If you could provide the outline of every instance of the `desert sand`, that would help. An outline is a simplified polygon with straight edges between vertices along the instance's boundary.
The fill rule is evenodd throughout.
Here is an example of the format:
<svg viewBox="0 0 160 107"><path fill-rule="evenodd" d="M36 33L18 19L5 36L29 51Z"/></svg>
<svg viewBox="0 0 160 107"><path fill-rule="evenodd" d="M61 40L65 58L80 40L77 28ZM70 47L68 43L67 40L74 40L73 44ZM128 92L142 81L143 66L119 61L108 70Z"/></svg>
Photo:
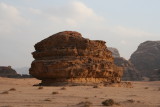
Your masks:
<svg viewBox="0 0 160 107"><path fill-rule="evenodd" d="M37 84L41 82L42 81L33 78L27 79L18 79L4 78L0 77L0 107L104 107L101 102L107 99L113 99L117 104L113 105L113 107L160 107L160 81L148 82L132 82L133 84L133 88L119 87L109 87L99 86L97 87L89 86L45 86L41 87L32 85ZM89 106L82 102L90 102Z"/></svg>

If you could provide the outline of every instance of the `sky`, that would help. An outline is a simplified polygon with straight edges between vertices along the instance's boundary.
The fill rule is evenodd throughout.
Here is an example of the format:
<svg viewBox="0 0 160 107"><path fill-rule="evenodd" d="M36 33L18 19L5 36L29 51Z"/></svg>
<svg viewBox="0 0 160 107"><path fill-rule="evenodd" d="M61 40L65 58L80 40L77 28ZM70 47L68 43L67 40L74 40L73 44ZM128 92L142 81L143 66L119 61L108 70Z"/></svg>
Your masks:
<svg viewBox="0 0 160 107"><path fill-rule="evenodd" d="M0 0L0 66L6 66L10 65L14 68L21 67L30 67L32 61L34 60L31 53L35 51L34 44L46 38L51 35L59 32L68 30L71 31L77 31L81 33L83 37L88 38L92 40L102 40L106 41L107 47L113 47L118 49L121 56L129 60L131 54L136 50L139 44L145 41L150 40L155 41L160 40L160 0Z"/></svg>

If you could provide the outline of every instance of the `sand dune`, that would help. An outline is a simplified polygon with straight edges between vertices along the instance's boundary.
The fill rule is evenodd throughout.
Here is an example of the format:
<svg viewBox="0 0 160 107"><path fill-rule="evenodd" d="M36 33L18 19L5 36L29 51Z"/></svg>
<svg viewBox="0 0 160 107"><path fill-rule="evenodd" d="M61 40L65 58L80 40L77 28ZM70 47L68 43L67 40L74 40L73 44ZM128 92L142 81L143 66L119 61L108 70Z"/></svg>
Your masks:
<svg viewBox="0 0 160 107"><path fill-rule="evenodd" d="M160 107L160 81L152 82L133 82L133 88L115 87L105 87L101 86L93 88L93 86L66 86L64 89L63 86L54 86L50 87L44 86L45 87L34 86L32 85L40 83L40 81L35 79L16 79L4 78L0 78L0 107L103 107L102 102L103 101L110 98L119 104L113 105L113 107ZM86 106L88 105L84 102L88 102L90 106Z"/></svg>

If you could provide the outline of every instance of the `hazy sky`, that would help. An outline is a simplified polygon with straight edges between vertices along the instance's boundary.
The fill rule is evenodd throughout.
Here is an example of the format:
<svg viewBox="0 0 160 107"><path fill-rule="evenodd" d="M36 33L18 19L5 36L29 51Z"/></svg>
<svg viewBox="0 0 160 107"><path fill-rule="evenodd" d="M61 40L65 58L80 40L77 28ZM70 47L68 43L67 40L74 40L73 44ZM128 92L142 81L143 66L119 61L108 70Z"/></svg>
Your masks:
<svg viewBox="0 0 160 107"><path fill-rule="evenodd" d="M15 68L16 67L22 67L26 66L30 67L31 62L34 60L31 54L34 50L34 44L47 37L58 32L68 30L78 31L86 38L94 39L99 40L103 40L107 42L106 45L109 47L114 47L118 49L122 57L129 58L132 53L136 50L138 45L143 42L147 40L160 40L160 0L0 0L0 66L6 66L10 65Z"/></svg>

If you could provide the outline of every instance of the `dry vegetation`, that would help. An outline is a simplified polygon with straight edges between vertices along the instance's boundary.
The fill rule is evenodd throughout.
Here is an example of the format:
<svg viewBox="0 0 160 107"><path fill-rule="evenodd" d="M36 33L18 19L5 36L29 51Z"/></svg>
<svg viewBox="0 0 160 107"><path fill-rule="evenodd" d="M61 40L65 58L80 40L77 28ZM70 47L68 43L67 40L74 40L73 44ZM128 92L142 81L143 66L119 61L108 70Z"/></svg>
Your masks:
<svg viewBox="0 0 160 107"><path fill-rule="evenodd" d="M104 101L101 103L105 106L111 106L115 104L115 101L112 99L108 99Z"/></svg>
<svg viewBox="0 0 160 107"><path fill-rule="evenodd" d="M16 91L16 89L15 88L11 88L11 89L8 90L10 91Z"/></svg>
<svg viewBox="0 0 160 107"><path fill-rule="evenodd" d="M52 94L59 94L59 92L52 92Z"/></svg>
<svg viewBox="0 0 160 107"><path fill-rule="evenodd" d="M0 94L9 94L9 92L8 91L4 91Z"/></svg>
<svg viewBox="0 0 160 107"><path fill-rule="evenodd" d="M66 90L66 87L62 87L61 90Z"/></svg>
<svg viewBox="0 0 160 107"><path fill-rule="evenodd" d="M47 98L43 101L53 101L51 99Z"/></svg>
<svg viewBox="0 0 160 107"><path fill-rule="evenodd" d="M41 86L39 87L37 88L39 89L43 89L43 87Z"/></svg>
<svg viewBox="0 0 160 107"><path fill-rule="evenodd" d="M149 87L145 87L145 89L149 89Z"/></svg>
<svg viewBox="0 0 160 107"><path fill-rule="evenodd" d="M88 101L84 101L86 102L81 102L77 104L78 106L83 107L91 107L92 105L92 103Z"/></svg>
<svg viewBox="0 0 160 107"><path fill-rule="evenodd" d="M127 100L127 102L132 103L136 102L132 99L128 99L130 100Z"/></svg>

